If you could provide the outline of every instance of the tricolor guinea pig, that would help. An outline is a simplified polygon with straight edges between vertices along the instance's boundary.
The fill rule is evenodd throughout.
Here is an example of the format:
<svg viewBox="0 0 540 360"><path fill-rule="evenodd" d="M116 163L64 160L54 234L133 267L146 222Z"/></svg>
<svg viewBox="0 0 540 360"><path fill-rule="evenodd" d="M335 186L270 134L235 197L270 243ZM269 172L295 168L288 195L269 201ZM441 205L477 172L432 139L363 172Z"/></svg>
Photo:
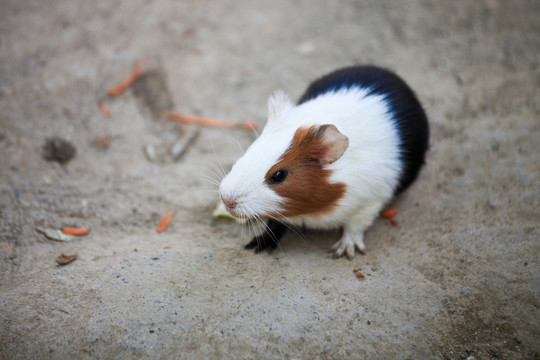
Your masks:
<svg viewBox="0 0 540 360"><path fill-rule="evenodd" d="M417 177L424 162L429 140L429 125L423 109L415 94L403 80L388 70L371 66L355 66L335 71L311 83L295 106L282 90L275 91L268 100L268 121L261 134L223 179L219 189L222 202L229 213L235 217L267 220L266 230L246 245L246 249L262 250L275 248L283 234L290 225L322 229L343 228L342 238L331 247L338 257L346 253L349 258L353 257L356 249L365 253L363 235L386 203L409 186Z"/></svg>

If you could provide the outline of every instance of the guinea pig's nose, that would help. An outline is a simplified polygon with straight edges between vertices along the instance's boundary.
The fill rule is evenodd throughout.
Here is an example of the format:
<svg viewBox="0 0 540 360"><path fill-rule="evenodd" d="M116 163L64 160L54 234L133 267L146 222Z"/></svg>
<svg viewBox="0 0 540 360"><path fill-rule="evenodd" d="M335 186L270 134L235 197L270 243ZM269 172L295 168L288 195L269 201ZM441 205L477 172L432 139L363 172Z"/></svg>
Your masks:
<svg viewBox="0 0 540 360"><path fill-rule="evenodd" d="M238 205L236 201L234 200L229 199L225 198L223 196L221 197L222 201L227 209L230 210L234 209Z"/></svg>

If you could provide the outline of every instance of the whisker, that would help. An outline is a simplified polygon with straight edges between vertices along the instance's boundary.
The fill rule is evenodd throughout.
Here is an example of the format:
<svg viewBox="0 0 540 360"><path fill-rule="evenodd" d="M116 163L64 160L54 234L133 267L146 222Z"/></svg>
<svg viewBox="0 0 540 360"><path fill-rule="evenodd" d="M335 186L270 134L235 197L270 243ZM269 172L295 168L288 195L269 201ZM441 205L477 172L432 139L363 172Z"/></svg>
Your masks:
<svg viewBox="0 0 540 360"><path fill-rule="evenodd" d="M212 149L214 156L216 159L217 163L219 166L219 168L216 167L219 172L219 174L222 176L219 178L223 179L225 177L226 173L226 172L221 162L218 157L213 144L211 144Z"/></svg>
<svg viewBox="0 0 540 360"><path fill-rule="evenodd" d="M250 219L248 223L248 234L249 240L257 236L259 232L257 228L259 226L260 228L260 223L256 213L250 208L248 210L248 214L247 214ZM252 231L252 236L250 231Z"/></svg>
<svg viewBox="0 0 540 360"><path fill-rule="evenodd" d="M229 134L228 134L225 136L232 138L232 139L238 147L242 155L243 154L245 153L245 149L239 141L233 136Z"/></svg>
<svg viewBox="0 0 540 360"><path fill-rule="evenodd" d="M256 136L257 137L261 136L260 135L259 131L257 130L259 129L253 128L252 131Z"/></svg>
<svg viewBox="0 0 540 360"><path fill-rule="evenodd" d="M210 178L220 182L224 177L226 175L218 165L219 164L213 163L213 169L209 168L206 168L206 171L209 173L205 175L208 176Z"/></svg>
<svg viewBox="0 0 540 360"><path fill-rule="evenodd" d="M283 252L282 246L281 245L280 240L269 227L268 227L266 222L258 215L256 217L258 220L260 225L263 226L264 226L264 232L265 232L270 236L271 240L275 243L277 248L279 248L279 250Z"/></svg>
<svg viewBox="0 0 540 360"><path fill-rule="evenodd" d="M310 245L309 244L305 235L299 227L295 225L288 223L285 216L284 217L281 211L274 211L275 215L276 215L273 219L283 225L292 232L306 244Z"/></svg>
<svg viewBox="0 0 540 360"><path fill-rule="evenodd" d="M203 173L200 175L212 183L219 184L219 183L221 180L222 179L220 174L216 173L211 173L207 174Z"/></svg>
<svg viewBox="0 0 540 360"><path fill-rule="evenodd" d="M296 226L288 223L285 221L280 220L278 219L274 219L277 221L288 228L290 230L298 237L303 241L307 243L307 240L304 233Z"/></svg>
<svg viewBox="0 0 540 360"><path fill-rule="evenodd" d="M205 179L204 180L211 185L218 186L219 186L221 181L217 179L215 179L207 175L202 174L201 177Z"/></svg>

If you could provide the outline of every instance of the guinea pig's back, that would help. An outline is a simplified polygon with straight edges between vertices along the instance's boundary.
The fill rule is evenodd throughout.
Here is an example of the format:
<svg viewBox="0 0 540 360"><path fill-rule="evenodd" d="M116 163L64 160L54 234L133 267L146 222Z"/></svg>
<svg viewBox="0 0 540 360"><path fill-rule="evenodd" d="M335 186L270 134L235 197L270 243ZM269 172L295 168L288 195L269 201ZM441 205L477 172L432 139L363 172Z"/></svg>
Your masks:
<svg viewBox="0 0 540 360"><path fill-rule="evenodd" d="M320 95L354 87L369 90L366 96L375 95L383 96L389 109L395 129L400 140L399 149L402 168L398 183L394 193L397 194L403 191L416 179L425 160L425 154L429 145L429 127L426 115L420 103L412 89L400 78L395 74L382 68L371 66L356 66L337 70L311 83L298 102L300 104L316 98Z"/></svg>

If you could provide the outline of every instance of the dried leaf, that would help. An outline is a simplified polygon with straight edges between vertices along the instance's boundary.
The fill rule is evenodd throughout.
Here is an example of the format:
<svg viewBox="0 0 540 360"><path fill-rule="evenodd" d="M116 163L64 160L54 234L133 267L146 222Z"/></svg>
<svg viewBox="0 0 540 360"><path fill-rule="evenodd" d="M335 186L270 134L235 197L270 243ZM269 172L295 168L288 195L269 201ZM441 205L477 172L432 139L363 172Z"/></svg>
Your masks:
<svg viewBox="0 0 540 360"><path fill-rule="evenodd" d="M58 241L64 242L68 242L76 238L72 235L70 235L64 234L61 230L57 229L46 228L36 227L35 229L39 232L45 235L48 239Z"/></svg>
<svg viewBox="0 0 540 360"><path fill-rule="evenodd" d="M56 262L60 265L65 265L77 259L77 254L71 255L66 255L62 253L61 255L56 258Z"/></svg>

